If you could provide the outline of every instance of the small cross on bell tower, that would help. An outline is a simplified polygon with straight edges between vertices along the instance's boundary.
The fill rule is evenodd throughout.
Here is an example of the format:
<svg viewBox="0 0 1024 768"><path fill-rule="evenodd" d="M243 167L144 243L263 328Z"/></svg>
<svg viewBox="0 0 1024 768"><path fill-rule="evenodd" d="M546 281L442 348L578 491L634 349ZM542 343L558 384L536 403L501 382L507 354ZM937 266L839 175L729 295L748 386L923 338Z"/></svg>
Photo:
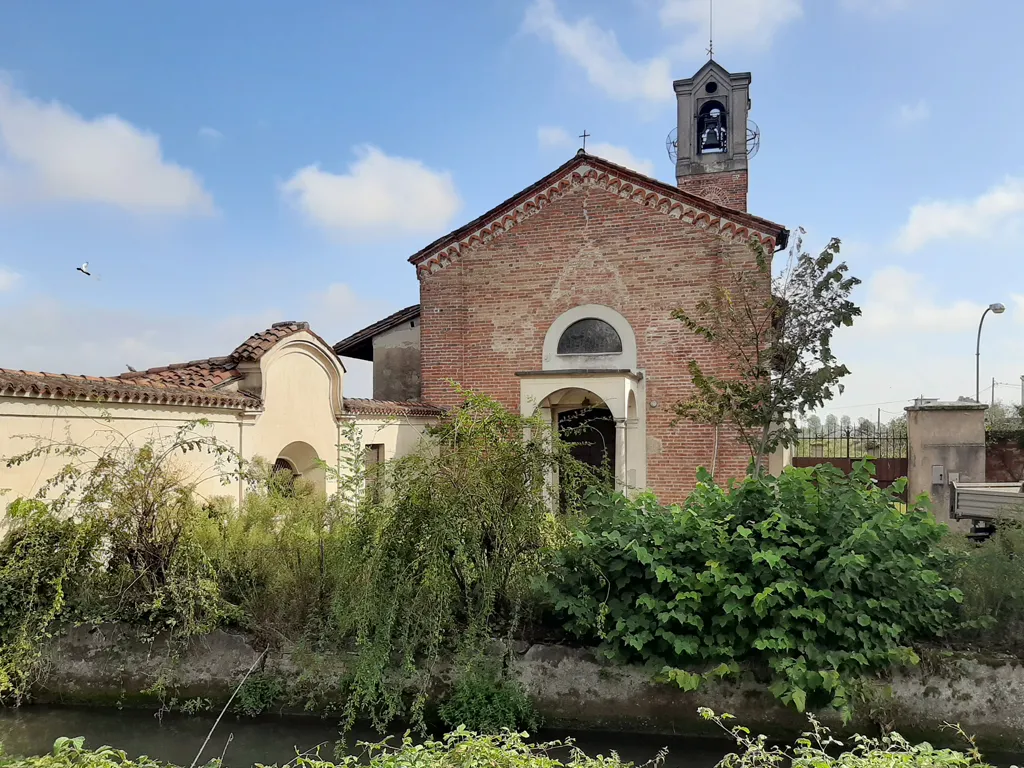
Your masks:
<svg viewBox="0 0 1024 768"><path fill-rule="evenodd" d="M675 81L674 88L677 98L676 178L678 186L682 189L733 208L746 211L748 154L747 149L747 126L750 103L749 95L750 73L730 73L712 59L707 62L693 77Z"/></svg>

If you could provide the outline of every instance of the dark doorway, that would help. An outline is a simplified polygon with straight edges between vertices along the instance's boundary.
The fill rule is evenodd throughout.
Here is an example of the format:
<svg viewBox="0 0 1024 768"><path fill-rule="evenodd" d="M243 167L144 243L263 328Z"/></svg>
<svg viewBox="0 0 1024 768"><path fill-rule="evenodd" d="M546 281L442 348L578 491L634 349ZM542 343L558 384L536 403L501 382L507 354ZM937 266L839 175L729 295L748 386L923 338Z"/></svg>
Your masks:
<svg viewBox="0 0 1024 768"><path fill-rule="evenodd" d="M564 441L570 444L573 457L597 470L604 470L610 478L614 472L616 430L613 416L607 408L596 407L575 409L558 413L558 430Z"/></svg>

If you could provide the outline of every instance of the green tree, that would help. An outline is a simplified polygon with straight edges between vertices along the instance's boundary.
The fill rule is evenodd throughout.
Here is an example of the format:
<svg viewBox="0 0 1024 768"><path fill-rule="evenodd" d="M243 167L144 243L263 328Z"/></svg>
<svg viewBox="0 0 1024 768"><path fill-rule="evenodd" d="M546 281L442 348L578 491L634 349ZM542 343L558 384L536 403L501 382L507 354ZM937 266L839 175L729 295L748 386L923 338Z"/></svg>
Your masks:
<svg viewBox="0 0 1024 768"><path fill-rule="evenodd" d="M822 420L816 415L812 415L807 418L806 423L807 430L813 434L821 433L822 429Z"/></svg>
<svg viewBox="0 0 1024 768"><path fill-rule="evenodd" d="M750 450L755 473L759 474L767 456L779 446L794 443L799 432L795 420L818 408L842 390L841 380L850 371L836 360L831 344L833 332L840 326L849 326L861 311L848 298L859 280L849 276L846 263L835 263L841 242L833 238L817 257L803 251L802 237L796 237L785 270L774 280L771 271L771 255L759 243L751 243L755 266L740 265L692 309L678 308L673 313L688 329L725 352L734 375L706 372L695 358L688 365L694 388L693 394L675 406L679 416L698 423L731 425Z"/></svg>
<svg viewBox="0 0 1024 768"><path fill-rule="evenodd" d="M824 426L826 431L833 432L838 429L838 421L837 417L833 414L828 414L825 419Z"/></svg>

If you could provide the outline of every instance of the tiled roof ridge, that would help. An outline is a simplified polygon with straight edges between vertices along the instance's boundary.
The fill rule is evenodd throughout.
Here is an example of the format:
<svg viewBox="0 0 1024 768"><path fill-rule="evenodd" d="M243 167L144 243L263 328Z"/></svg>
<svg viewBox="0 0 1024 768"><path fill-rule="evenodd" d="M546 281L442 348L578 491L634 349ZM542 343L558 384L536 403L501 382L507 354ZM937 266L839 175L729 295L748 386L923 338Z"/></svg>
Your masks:
<svg viewBox="0 0 1024 768"><path fill-rule="evenodd" d="M180 363L172 363L141 370L124 372L117 375L116 378L128 380L145 377L153 374L207 365L212 366L223 366L233 368L235 367L233 358L230 356L220 356L194 360Z"/></svg>
<svg viewBox="0 0 1024 768"><path fill-rule="evenodd" d="M240 363L256 362L280 341L300 331L308 332L330 350L332 346L311 331L306 321L283 321L250 336L229 355L206 358L154 367L139 371L130 371L111 376L93 376L0 368L0 394L33 395L79 399L113 400L175 404L260 406L259 395L243 391L229 392L217 390L222 385L243 377L237 369Z"/></svg>
<svg viewBox="0 0 1024 768"><path fill-rule="evenodd" d="M622 198L661 212L686 224L718 233L727 238L748 241L754 237L770 250L783 246L788 239L788 231L780 225L757 216L717 203L604 159L581 152L551 173L502 202L482 215L429 244L407 259L417 267L417 275L422 279L458 260L463 251L500 236L539 211L550 202L585 184L598 186Z"/></svg>
<svg viewBox="0 0 1024 768"><path fill-rule="evenodd" d="M259 406L259 399L244 393L223 393L206 388L177 386L158 381L135 382L117 377L100 377L29 371L18 369L0 369L0 394L47 396L59 399L79 399L105 401L140 402L159 404L229 406L250 407Z"/></svg>
<svg viewBox="0 0 1024 768"><path fill-rule="evenodd" d="M434 416L439 416L445 413L443 409L428 403L409 401L397 401L368 398L354 398L344 397L345 410L354 414L377 415Z"/></svg>

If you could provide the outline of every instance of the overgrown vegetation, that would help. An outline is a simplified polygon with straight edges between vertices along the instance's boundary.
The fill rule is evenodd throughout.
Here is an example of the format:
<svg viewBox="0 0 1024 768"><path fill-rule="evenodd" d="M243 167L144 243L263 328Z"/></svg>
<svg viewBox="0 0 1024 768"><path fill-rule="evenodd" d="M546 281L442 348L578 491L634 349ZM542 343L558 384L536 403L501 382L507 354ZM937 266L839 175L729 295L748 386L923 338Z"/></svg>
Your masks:
<svg viewBox="0 0 1024 768"><path fill-rule="evenodd" d="M726 714L719 716L707 708L701 708L700 713L703 718L717 724L737 745L737 751L726 755L718 764L718 768L782 768L789 766L796 768L988 768L972 739L960 730L956 730L965 742L967 750L938 749L927 743L913 744L897 733L890 733L879 738L857 735L845 743L834 738L829 730L811 716L810 721L811 729L791 745L772 744L764 735L755 735L741 725L726 725L733 718Z"/></svg>
<svg viewBox="0 0 1024 768"><path fill-rule="evenodd" d="M451 727L465 724L480 732L537 727L528 698L507 671L511 640L542 633L598 645L618 663L639 662L686 689L742 669L764 679L779 698L799 709L828 704L849 712L861 677L916 660L913 645L958 642L1003 648L1000 639L1024 626L1024 531L1007 524L983 546L945 535L921 501L899 504L900 487L878 489L865 462L848 478L829 466L785 472L779 479L757 474L724 488L706 473L682 507L662 507L648 494L632 500L609 493L599 477L573 459L570 447L541 420L519 417L487 398L463 391L463 403L429 432L421 452L375 467L369 494L356 425L349 425L337 493L330 498L259 461L246 463L204 435L203 423L137 446L126 438L94 450L48 441L10 462L54 455L67 462L44 488L45 499L18 500L9 507L0 544L0 703L17 703L29 692L45 638L75 623L120 622L179 641L221 627L243 628L264 645L287 646L298 673L288 678L256 672L239 693L234 711L252 715L289 705L336 711L347 724L364 717L382 728L400 718L423 726L430 710ZM199 495L200 480L178 457L196 451L207 453L218 475L246 483L244 504ZM162 706L195 707L163 679L153 686ZM433 685L438 678L455 680L450 691Z"/></svg>
<svg viewBox="0 0 1024 768"><path fill-rule="evenodd" d="M340 754L337 748L333 761L321 756L320 748L299 754L287 764L300 768L408 768L475 768L481 765L496 768L632 768L634 764L622 760L616 753L591 758L568 741L529 742L527 734L509 730L493 735L482 735L460 727L441 738L415 743L407 733L402 739L358 744L352 754ZM809 731L790 745L769 742L766 736L753 734L745 727L729 724L731 715L718 716L709 709L700 709L701 716L717 724L736 745L735 751L723 757L716 768L919 768L989 768L971 739L961 732L967 750L938 749L927 743L913 744L895 732L876 739L858 735L846 743L836 740L828 729L811 717ZM0 743L0 768L176 768L148 757L131 758L123 751L107 746L88 750L82 738L58 738L49 754L35 757L5 757ZM639 768L653 768L664 763L668 750L663 750ZM217 768L221 761L214 759L203 768Z"/></svg>
<svg viewBox="0 0 1024 768"><path fill-rule="evenodd" d="M716 485L706 472L683 507L660 507L652 496L593 498L593 515L575 532L576 546L562 551L560 566L549 582L554 608L565 620L566 628L585 641L600 641L607 656L622 662L641 662L690 691L709 678L737 674L740 664L767 669L772 692L802 712L807 706L829 704L848 713L853 705L851 683L860 676L917 660L910 644L917 639L941 636L953 627L960 591L947 585L953 558L939 546L944 531L920 500L902 512L898 505L900 488L880 489L871 482L870 465L861 461L850 478L829 465L806 469L788 469L779 477L748 477L729 489Z"/></svg>
<svg viewBox="0 0 1024 768"><path fill-rule="evenodd" d="M338 754L332 761L321 756L319 749L299 754L287 764L296 768L423 768L475 768L481 766L497 768L632 768L633 764L622 760L616 755L591 757L574 747L570 741L529 742L525 734L507 730L497 735L483 735L459 728L438 739L415 743L407 733L401 740L386 740L374 743L360 742L353 754ZM83 738L58 738L50 754L33 757L5 757L0 743L0 768L176 768L146 756L132 759L123 751L107 746L93 750L87 749ZM644 766L655 766L664 761L661 753ZM212 760L203 768L218 768L221 760Z"/></svg>
<svg viewBox="0 0 1024 768"><path fill-rule="evenodd" d="M202 433L203 423L191 425L165 440L153 439L136 448L126 436L97 449L46 441L10 461L12 465L49 455L67 462L44 487L39 500L16 502L7 521L10 531L0 544L0 700L19 699L29 689L40 642L59 626L74 622L124 622L182 639L221 626L242 626L263 641L303 647L312 670L322 652L356 650L342 697L346 723L365 716L382 728L400 715L422 725L429 686L439 665L454 662L457 670L472 670L492 638L511 638L532 609L531 592L551 554L568 535L562 521L580 511L580 490L593 477L545 422L510 413L492 400L464 391L464 403L431 429L421 451L374 470L372 495L365 493L361 437L350 424L343 471L335 476L339 491L329 499L258 461L248 465ZM524 700L498 676L485 694L478 679L457 689L446 710L450 719L469 712L490 730L506 715L510 726L533 721ZM248 485L241 509L224 498L203 499L197 491L203 476L189 475L174 457L194 451L209 452L220 475ZM269 709L284 691L258 686L259 677L240 696L241 712ZM549 495L551 476L562 481L561 514L554 514ZM298 676L310 700L324 693L312 674Z"/></svg>

